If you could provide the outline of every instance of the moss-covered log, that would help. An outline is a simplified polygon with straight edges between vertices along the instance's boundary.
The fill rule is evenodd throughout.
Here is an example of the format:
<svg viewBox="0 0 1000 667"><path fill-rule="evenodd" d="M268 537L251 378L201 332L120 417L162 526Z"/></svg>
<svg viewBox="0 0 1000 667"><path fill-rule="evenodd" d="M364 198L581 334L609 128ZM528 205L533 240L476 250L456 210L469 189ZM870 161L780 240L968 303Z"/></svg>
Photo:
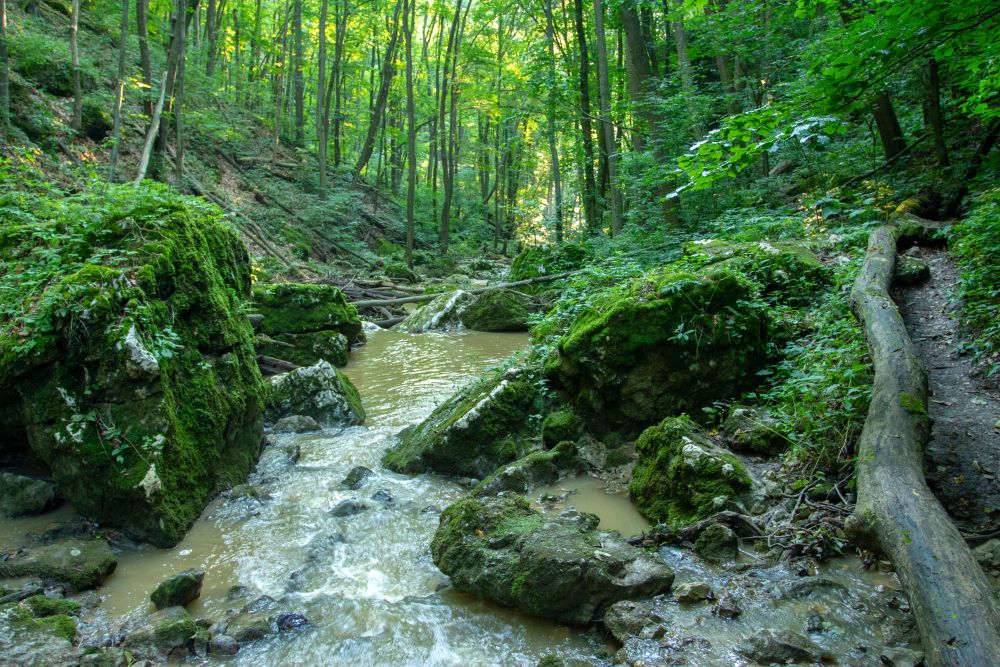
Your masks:
<svg viewBox="0 0 1000 667"><path fill-rule="evenodd" d="M929 436L926 372L888 290L893 275L898 231L892 224L875 229L870 238L866 260L850 295L851 308L863 325L876 370L869 412L858 445L858 504L848 526L855 540L883 551L892 562L910 600L929 665L1000 665L1000 622L995 595L956 527L925 483L922 452Z"/></svg>

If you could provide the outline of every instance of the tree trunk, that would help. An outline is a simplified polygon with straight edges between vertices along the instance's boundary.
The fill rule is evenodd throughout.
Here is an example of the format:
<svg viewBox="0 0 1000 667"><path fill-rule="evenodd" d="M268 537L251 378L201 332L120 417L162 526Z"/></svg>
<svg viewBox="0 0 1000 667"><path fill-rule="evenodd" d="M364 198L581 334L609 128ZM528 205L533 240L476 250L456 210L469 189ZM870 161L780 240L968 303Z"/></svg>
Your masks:
<svg viewBox="0 0 1000 667"><path fill-rule="evenodd" d="M80 131L82 126L82 97L78 40L79 8L79 0L73 0L71 12L70 39L70 47L72 74L73 100L71 127L76 131Z"/></svg>
<svg viewBox="0 0 1000 667"><path fill-rule="evenodd" d="M304 99L305 89L303 51L302 16L302 0L293 0L293 27L294 71L293 75L294 87L295 119L295 144L300 147L304 145L305 136L304 131L305 120L304 115Z"/></svg>
<svg viewBox="0 0 1000 667"><path fill-rule="evenodd" d="M217 0L208 0L206 15L205 27L206 35L206 76L210 78L214 76L216 60L216 44L218 27L217 24Z"/></svg>
<svg viewBox="0 0 1000 667"><path fill-rule="evenodd" d="M593 130L591 121L589 55L583 16L583 0L574 0L574 16L578 49L580 57L579 64L580 124L582 137L584 182L583 203L586 228L590 234L596 234L599 230L597 222L597 196L594 172L594 159Z"/></svg>
<svg viewBox="0 0 1000 667"><path fill-rule="evenodd" d="M404 0L404 26L405 48L406 86L407 154L406 233L405 258L407 265L412 268L413 264L414 235L415 231L415 196L417 169L416 144L415 105L414 92L412 38L415 11L408 0Z"/></svg>
<svg viewBox="0 0 1000 667"><path fill-rule="evenodd" d="M179 57L176 80L174 87L175 97L173 107L176 136L175 155L175 181L179 188L183 183L184 136L183 115L184 87L184 77L186 61L186 31L187 23L185 15L179 22ZM184 7L183 1L180 6Z"/></svg>
<svg viewBox="0 0 1000 667"><path fill-rule="evenodd" d="M321 200L326 198L327 182L327 149L325 99L326 71L326 26L328 6L328 0L320 0L320 11L318 31L318 66L315 121L319 178L319 188L318 195Z"/></svg>
<svg viewBox="0 0 1000 667"><path fill-rule="evenodd" d="M9 77L9 56L7 38L7 13L6 0L0 0L0 134L6 137L10 124Z"/></svg>
<svg viewBox="0 0 1000 667"><path fill-rule="evenodd" d="M678 62L678 69L680 74L683 92L687 101L693 133L696 140L700 141L704 135L704 131L697 119L692 102L696 92L690 61L687 52L687 38L682 15L683 7L683 0L675 0L675 13L673 24L675 44Z"/></svg>
<svg viewBox="0 0 1000 667"><path fill-rule="evenodd" d="M625 35L627 80L630 100L635 113L635 118L640 121L632 134L634 151L639 152L645 151L647 135L653 130L653 124L645 98L645 85L652 75L638 11L632 2L626 2L621 5L620 16Z"/></svg>
<svg viewBox="0 0 1000 667"><path fill-rule="evenodd" d="M601 123L607 155L607 168L611 205L611 235L619 234L622 228L622 204L617 172L619 159L610 112L610 87L602 0L593 0L595 16L595 29L601 113Z"/></svg>
<svg viewBox="0 0 1000 667"><path fill-rule="evenodd" d="M144 94L144 108L147 116L152 116L153 104L151 96L153 85L151 59L148 41L148 22L147 17L149 0L136 0L136 23L139 45L140 59L143 82L147 88Z"/></svg>
<svg viewBox="0 0 1000 667"><path fill-rule="evenodd" d="M113 182L119 154L121 127L121 112L124 94L126 55L128 36L128 0L122 0L119 49L116 82L116 96L113 110L112 149L109 166L108 180Z"/></svg>
<svg viewBox="0 0 1000 667"><path fill-rule="evenodd" d="M928 123L934 140L935 152L939 166L946 167L950 164L947 148L944 137L944 124L940 101L940 81L938 61L932 58L928 62L928 81L926 106Z"/></svg>
<svg viewBox="0 0 1000 667"><path fill-rule="evenodd" d="M925 483L922 452L929 436L926 373L889 291L895 265L897 230L891 224L876 229L870 236L867 257L850 296L851 309L863 325L876 372L870 407L858 445L857 468L858 502L846 528L855 540L879 549L889 557L908 596L921 637L928 666L1000 665L1000 612L991 587L958 530Z"/></svg>
<svg viewBox="0 0 1000 667"><path fill-rule="evenodd" d="M364 144L353 173L355 180L359 179L370 159L375 146L375 140L382 122L393 77L395 73L394 59L396 46L398 39L399 19L403 0L397 0L392 20L390 39L381 68L381 78L377 95L372 104L372 114Z"/></svg>
<svg viewBox="0 0 1000 667"><path fill-rule="evenodd" d="M157 135L160 128L160 119L164 104L168 74L165 70L162 77L159 97L152 114L139 164L138 174L133 183L137 185L145 178L151 156Z"/></svg>
<svg viewBox="0 0 1000 667"><path fill-rule="evenodd" d="M548 78L549 93L548 98L548 138L551 174L554 191L554 206L556 243L561 245L563 238L563 212L562 191L556 131L556 102L557 88L555 79L556 63L555 57L552 0L547 0L545 4L546 16L546 36L549 55Z"/></svg>
<svg viewBox="0 0 1000 667"><path fill-rule="evenodd" d="M333 86L334 105L333 114L333 128L334 166L339 167L342 160L342 140L341 136L342 120L341 102L342 98L342 64L346 35L346 25L350 14L349 1L344 0L343 9L339 16L337 25L334 60L333 66L335 79Z"/></svg>
<svg viewBox="0 0 1000 667"><path fill-rule="evenodd" d="M877 128L883 148L885 157L888 161L894 158L907 147L890 97L888 93L884 92L875 97L873 112Z"/></svg>

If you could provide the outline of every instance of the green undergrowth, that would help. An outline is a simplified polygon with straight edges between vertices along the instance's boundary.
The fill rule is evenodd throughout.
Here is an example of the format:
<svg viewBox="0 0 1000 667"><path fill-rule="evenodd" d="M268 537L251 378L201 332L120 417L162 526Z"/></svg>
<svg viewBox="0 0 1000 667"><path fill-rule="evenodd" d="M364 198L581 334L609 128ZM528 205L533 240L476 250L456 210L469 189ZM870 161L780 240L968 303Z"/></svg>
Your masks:
<svg viewBox="0 0 1000 667"><path fill-rule="evenodd" d="M962 302L961 321L968 331L968 346L973 353L975 362L986 376L995 378L1000 376L1000 187L995 187L977 195L968 216L953 228L950 245L957 258L961 273L958 289Z"/></svg>

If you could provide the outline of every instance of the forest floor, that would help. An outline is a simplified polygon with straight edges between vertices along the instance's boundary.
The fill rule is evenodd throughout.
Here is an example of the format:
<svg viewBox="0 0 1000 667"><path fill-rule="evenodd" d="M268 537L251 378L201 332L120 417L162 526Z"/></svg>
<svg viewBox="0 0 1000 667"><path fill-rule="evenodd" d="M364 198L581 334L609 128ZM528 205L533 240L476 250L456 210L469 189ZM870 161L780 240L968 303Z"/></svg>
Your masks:
<svg viewBox="0 0 1000 667"><path fill-rule="evenodd" d="M897 298L910 334L927 367L929 384L929 415L932 421L932 435L925 452L927 483L961 530L968 534L983 534L998 530L1000 522L1000 392L973 376L972 356L963 353L959 317L960 303L956 295L959 272L950 254L943 249L918 248L910 253L930 266L931 279L921 285L897 291Z"/></svg>

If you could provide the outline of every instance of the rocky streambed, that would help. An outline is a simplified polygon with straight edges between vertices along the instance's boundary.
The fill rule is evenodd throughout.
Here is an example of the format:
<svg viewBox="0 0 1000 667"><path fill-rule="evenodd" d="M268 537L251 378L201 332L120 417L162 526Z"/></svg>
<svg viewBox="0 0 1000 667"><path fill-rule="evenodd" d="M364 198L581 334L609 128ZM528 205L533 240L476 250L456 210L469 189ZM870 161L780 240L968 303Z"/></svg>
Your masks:
<svg viewBox="0 0 1000 667"><path fill-rule="evenodd" d="M267 446L249 482L212 502L181 542L169 550L136 545L122 538L111 540L118 566L94 592L76 593L39 584L36 592L57 602L77 626L75 643L16 639L43 636L20 630L0 640L0 652L15 664L124 664L127 655L157 655L207 664L511 665L560 664L765 664L790 661L864 665L917 664L920 655L908 648L915 638L905 602L893 575L863 571L858 560L769 566L746 545L714 565L683 546L637 549L610 531L637 532L647 525L622 494L607 495L604 480L572 477L532 486L530 506L508 495L470 494L469 481L389 472L379 464L401 429L419 423L455 390L527 343L524 335L463 333L411 335L380 331L370 336L368 345L355 353L345 370L363 396L366 425L320 427L292 420L269 433ZM444 510L454 519L463 502L497 508L511 504L540 531L528 547L508 536L459 530L484 543L467 552L437 530ZM51 541L92 530L64 506L52 514L4 522L4 551L14 542ZM486 554L497 567L510 567L506 602L554 619L538 618L459 591L437 567L496 586L505 583L500 572L476 568L473 553ZM188 569L205 572L199 596L187 604L187 615L175 607L155 613L149 597L157 583ZM538 566L527 580L517 574L532 553ZM29 614L0 620L23 629ZM18 590L37 584L24 578L6 584ZM85 653L104 646L103 663ZM579 563L581 548L594 565ZM585 512L607 515L602 523Z"/></svg>

